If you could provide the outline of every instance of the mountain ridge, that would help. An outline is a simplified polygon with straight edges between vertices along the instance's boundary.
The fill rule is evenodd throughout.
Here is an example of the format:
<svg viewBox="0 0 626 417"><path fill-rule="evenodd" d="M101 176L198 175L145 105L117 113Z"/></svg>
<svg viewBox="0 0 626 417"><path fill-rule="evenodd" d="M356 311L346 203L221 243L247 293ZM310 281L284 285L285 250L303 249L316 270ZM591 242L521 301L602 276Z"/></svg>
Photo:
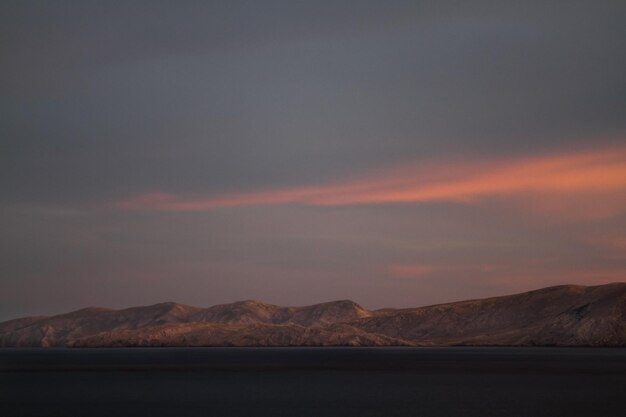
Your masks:
<svg viewBox="0 0 626 417"><path fill-rule="evenodd" d="M76 347L119 346L450 346L457 345L480 346L626 346L626 282L594 286L560 285L509 295L438 304L413 308L369 310L350 300L339 300L298 307L285 307L254 300L245 300L203 308L170 302L116 310L98 307L89 307L57 315L18 318L0 323L0 347L44 347L61 346Z"/></svg>

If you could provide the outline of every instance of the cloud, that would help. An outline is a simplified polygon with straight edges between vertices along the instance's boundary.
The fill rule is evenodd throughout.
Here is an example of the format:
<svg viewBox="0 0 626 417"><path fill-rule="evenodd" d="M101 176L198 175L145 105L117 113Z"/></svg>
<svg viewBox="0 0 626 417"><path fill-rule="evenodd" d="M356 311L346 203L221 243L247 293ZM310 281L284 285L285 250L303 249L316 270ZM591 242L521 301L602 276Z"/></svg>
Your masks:
<svg viewBox="0 0 626 417"><path fill-rule="evenodd" d="M590 266L574 268L563 259L559 259L551 264L532 265L532 262L528 263L513 265L509 263L491 264L454 264L396 263L390 264L381 270L385 275L396 280L416 282L422 285L434 285L445 283L450 286L469 288L473 286L478 287L494 288L501 287L500 291L494 294L499 295L508 292L523 291L553 285L569 284L588 285L600 285L615 282L623 282L626 278L626 269L615 266Z"/></svg>
<svg viewBox="0 0 626 417"><path fill-rule="evenodd" d="M441 271L443 269L439 266L424 264L392 264L387 268L387 272L393 277L400 278L419 278L430 275L435 272Z"/></svg>
<svg viewBox="0 0 626 417"><path fill-rule="evenodd" d="M506 265L490 263L467 264L453 265L449 264L411 263L393 263L383 268L384 273L393 278L404 279L417 279L449 276L447 277L486 276L497 276L507 269Z"/></svg>
<svg viewBox="0 0 626 417"><path fill-rule="evenodd" d="M317 206L338 206L442 202L472 204L491 199L518 201L524 199L531 210L553 213L570 211L575 217L605 217L621 212L626 206L626 148L610 148L526 157L497 158L469 161L446 161L419 163L389 167L352 178L340 180L324 184L293 187L282 187L266 190L208 196L183 196L160 192L144 194L113 202L112 207L128 210L203 211L226 207L291 204Z"/></svg>

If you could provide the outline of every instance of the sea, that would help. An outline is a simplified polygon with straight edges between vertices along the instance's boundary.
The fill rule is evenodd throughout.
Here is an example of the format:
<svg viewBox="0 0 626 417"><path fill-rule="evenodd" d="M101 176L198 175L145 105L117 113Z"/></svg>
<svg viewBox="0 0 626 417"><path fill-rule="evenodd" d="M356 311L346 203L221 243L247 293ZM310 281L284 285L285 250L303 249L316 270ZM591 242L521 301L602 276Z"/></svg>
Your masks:
<svg viewBox="0 0 626 417"><path fill-rule="evenodd" d="M557 416L626 417L626 348L475 348L459 347L437 348L325 348L114 348L92 349L42 348L0 349L0 417L147 416L348 416L464 416L514 416Z"/></svg>

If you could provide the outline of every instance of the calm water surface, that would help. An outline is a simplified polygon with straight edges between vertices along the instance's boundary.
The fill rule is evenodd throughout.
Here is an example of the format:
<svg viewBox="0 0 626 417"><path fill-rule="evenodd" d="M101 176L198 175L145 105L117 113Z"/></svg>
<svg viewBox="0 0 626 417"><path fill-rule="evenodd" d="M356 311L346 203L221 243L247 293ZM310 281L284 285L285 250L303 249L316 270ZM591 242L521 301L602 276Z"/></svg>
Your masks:
<svg viewBox="0 0 626 417"><path fill-rule="evenodd" d="M487 348L152 348L141 349L0 349L0 416L55 416L365 416L626 416L626 349Z"/></svg>

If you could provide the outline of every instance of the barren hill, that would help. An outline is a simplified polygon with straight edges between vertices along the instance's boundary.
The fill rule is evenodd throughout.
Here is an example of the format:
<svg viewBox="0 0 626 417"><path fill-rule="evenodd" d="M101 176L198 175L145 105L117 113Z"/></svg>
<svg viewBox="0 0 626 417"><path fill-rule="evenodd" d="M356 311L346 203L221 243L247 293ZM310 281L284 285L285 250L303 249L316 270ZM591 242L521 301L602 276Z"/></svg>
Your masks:
<svg viewBox="0 0 626 417"><path fill-rule="evenodd" d="M254 323L277 324L296 324L304 326L316 326L340 322L345 322L371 316L370 312L353 301L347 300L336 301L302 307L284 307L268 304L253 299L234 303L214 306L201 311L194 316L194 321L218 323L234 323L239 324Z"/></svg>
<svg viewBox="0 0 626 417"><path fill-rule="evenodd" d="M283 307L250 300L204 308L168 303L119 310L89 308L51 317L29 317L0 323L0 346L69 346L74 347L119 346L409 346L489 345L520 346L626 346L626 282L599 286L558 286L513 295L406 309L389 309L370 311L349 300L337 301L302 307Z"/></svg>
<svg viewBox="0 0 626 417"><path fill-rule="evenodd" d="M392 311L359 321L356 326L369 332L404 338L418 343L437 345L483 345L530 346L534 345L575 346L626 346L626 282L590 287L569 285L545 288L520 294L409 309Z"/></svg>

